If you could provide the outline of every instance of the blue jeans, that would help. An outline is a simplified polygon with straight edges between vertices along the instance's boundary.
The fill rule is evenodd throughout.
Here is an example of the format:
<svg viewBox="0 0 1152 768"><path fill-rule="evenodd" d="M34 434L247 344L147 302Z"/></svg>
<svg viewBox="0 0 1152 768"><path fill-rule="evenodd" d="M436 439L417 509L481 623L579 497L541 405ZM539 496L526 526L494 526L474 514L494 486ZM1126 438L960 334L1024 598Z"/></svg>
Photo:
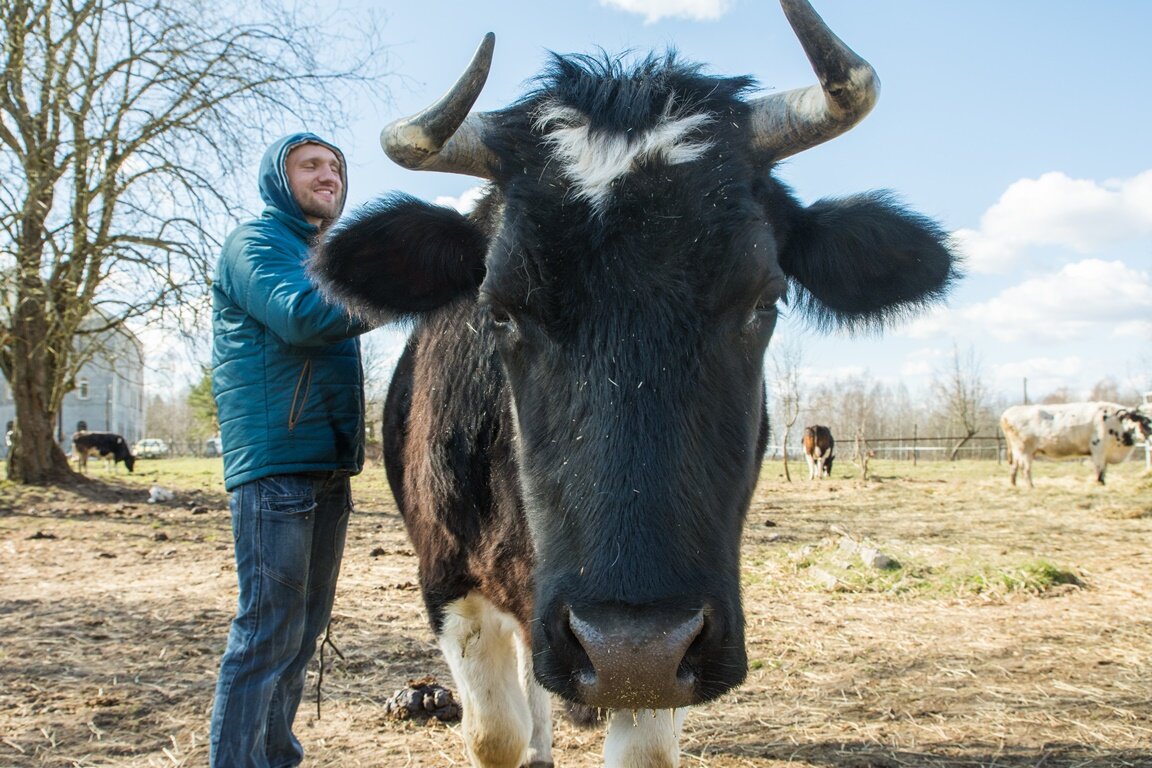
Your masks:
<svg viewBox="0 0 1152 768"><path fill-rule="evenodd" d="M214 768L286 768L299 765L304 753L291 728L302 697L307 667L330 619L351 507L349 478L331 473L268 476L239 486L231 494L232 523L239 589L238 612L232 623L221 664L210 727L210 765Z"/></svg>

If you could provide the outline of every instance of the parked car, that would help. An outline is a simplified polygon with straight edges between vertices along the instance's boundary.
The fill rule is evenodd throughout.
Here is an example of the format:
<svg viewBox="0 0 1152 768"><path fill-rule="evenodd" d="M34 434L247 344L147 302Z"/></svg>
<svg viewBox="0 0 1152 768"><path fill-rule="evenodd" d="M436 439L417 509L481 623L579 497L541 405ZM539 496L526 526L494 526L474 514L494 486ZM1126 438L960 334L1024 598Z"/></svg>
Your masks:
<svg viewBox="0 0 1152 768"><path fill-rule="evenodd" d="M136 458L159 458L167 456L169 452L169 446L164 440L157 438L143 438L136 443L133 448L133 452Z"/></svg>

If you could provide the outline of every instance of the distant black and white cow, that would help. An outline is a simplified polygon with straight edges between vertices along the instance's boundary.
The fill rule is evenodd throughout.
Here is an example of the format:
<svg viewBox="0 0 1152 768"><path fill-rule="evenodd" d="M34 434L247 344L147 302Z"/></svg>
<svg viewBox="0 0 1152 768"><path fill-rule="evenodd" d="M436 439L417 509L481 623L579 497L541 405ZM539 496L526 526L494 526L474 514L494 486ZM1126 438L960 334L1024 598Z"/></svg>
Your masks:
<svg viewBox="0 0 1152 768"><path fill-rule="evenodd" d="M490 66L493 41L489 35L456 86L436 106L386 127L381 140L392 159L410 168L472 174L492 182L471 217L405 196L391 196L355 214L331 232L316 254L312 272L331 295L368 318L406 315L419 321L392 378L385 409L385 458L389 480L418 557L420 582L431 623L463 701L465 741L475 766L552 766L549 690L571 701L611 712L604 750L607 767L679 765L678 735L685 707L714 699L743 681L747 670L739 569L741 531L767 441L763 357L776 322L778 301L828 327L875 327L943 297L957 274L943 228L877 192L804 206L772 173L777 162L847 131L871 109L878 84L872 68L834 36L806 1L783 0L784 9L823 85L752 97L752 79L708 76L670 54L629 65L603 58L558 55L527 98L501 111L469 114Z"/></svg>
<svg viewBox="0 0 1152 768"><path fill-rule="evenodd" d="M820 425L805 427L802 439L802 446L809 470L809 479L813 480L825 477L831 477L834 455L834 441L830 428Z"/></svg>
<svg viewBox="0 0 1152 768"><path fill-rule="evenodd" d="M114 469L118 462L123 462L130 473L134 470L135 460L128 444L122 436L114 433L102 432L78 431L72 436L72 450L79 471L86 473L87 469L87 461L90 456L100 456L105 458Z"/></svg>
<svg viewBox="0 0 1152 768"><path fill-rule="evenodd" d="M1022 470L1029 487L1033 487L1031 468L1034 456L1040 455L1053 459L1089 457L1095 468L1097 481L1103 485L1107 465L1126 461L1137 443L1147 440L1152 431L1150 419L1137 410L1106 402L1081 402L1053 405L1014 405L1003 412L1000 423L1010 451L1011 483L1015 485L1018 470Z"/></svg>

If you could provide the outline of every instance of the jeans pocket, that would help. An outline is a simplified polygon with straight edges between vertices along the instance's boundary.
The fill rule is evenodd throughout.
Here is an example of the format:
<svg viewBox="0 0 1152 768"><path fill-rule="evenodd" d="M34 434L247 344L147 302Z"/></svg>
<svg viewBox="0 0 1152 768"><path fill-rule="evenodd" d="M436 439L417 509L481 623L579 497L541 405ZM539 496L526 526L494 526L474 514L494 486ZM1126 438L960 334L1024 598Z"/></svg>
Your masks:
<svg viewBox="0 0 1152 768"><path fill-rule="evenodd" d="M317 504L313 481L308 478L291 475L266 477L258 481L260 488L260 539L262 570L267 576L301 593L305 590L309 574Z"/></svg>

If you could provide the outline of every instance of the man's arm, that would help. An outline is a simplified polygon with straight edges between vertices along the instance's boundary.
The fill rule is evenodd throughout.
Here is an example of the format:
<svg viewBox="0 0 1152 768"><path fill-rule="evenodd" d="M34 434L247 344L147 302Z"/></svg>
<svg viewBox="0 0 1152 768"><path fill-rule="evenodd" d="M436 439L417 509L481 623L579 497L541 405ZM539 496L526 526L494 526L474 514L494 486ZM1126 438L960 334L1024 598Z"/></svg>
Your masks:
<svg viewBox="0 0 1152 768"><path fill-rule="evenodd" d="M294 254L274 243L249 241L237 248L222 266L220 279L225 283L222 287L235 303L286 343L295 346L317 346L337 342L363 334L375 327L352 318L342 306L328 302L308 278L304 266Z"/></svg>

